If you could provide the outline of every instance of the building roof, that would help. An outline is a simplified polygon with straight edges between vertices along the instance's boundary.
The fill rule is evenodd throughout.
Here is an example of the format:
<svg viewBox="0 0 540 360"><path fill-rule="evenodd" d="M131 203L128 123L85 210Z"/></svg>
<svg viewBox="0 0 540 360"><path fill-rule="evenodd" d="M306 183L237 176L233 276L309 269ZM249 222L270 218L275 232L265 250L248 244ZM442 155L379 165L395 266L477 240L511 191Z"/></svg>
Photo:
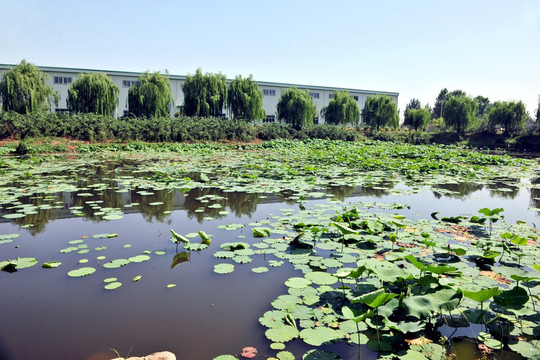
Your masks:
<svg viewBox="0 0 540 360"><path fill-rule="evenodd" d="M358 92L372 94L382 94L392 96L399 96L398 92L381 91L349 88L336 87L300 84L282 83L272 82L255 80L259 86L277 87L286 88L295 87L304 89L324 91L333 91L337 90L341 91L346 90L350 92ZM138 77L143 72L133 72L113 70L73 68L62 67L38 66L41 71L48 72L60 72L79 73L100 72L105 73L111 76L121 76ZM165 74L172 80L178 80L183 81L187 77L183 75ZM0 64L0 70L6 70L17 65L15 64ZM227 79L228 83L232 79Z"/></svg>

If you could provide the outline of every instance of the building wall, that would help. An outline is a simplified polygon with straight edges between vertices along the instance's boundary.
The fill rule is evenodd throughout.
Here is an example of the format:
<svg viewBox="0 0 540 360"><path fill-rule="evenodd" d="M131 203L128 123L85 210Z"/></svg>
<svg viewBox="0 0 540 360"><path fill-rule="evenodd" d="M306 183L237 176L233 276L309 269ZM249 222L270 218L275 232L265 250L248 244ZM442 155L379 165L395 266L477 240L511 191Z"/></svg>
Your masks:
<svg viewBox="0 0 540 360"><path fill-rule="evenodd" d="M320 116L321 109L329 104L331 94L335 91L348 90L350 94L356 98L362 110L368 97L379 94L384 94L389 96L398 104L399 93L393 92L338 88L320 86L289 84L258 81L259 89L263 91L263 107L266 112L268 121L277 121L276 107L282 92L292 87L296 87L302 90L309 90L317 109L318 124L323 124L325 119ZM57 106L53 104L51 108L51 112L60 112L67 111L67 99L68 89L81 73L98 72L103 72L110 76L112 80L119 88L119 103L115 113L115 117L121 117L128 113L128 96L129 86L137 81L141 73L116 71L65 68L47 67L39 67L40 70L49 75L48 84L60 93L60 100ZM175 114L183 104L184 95L182 89L182 85L185 80L185 76L177 75L169 75L174 102L171 108L171 115ZM5 71L17 65L0 65L0 75ZM225 114L229 115L224 109Z"/></svg>

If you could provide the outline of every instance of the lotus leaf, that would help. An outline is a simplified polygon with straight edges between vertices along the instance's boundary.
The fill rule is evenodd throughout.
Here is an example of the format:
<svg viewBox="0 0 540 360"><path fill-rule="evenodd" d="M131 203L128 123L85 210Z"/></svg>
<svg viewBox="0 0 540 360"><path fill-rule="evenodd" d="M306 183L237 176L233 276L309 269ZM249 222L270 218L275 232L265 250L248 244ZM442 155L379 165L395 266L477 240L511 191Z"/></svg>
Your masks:
<svg viewBox="0 0 540 360"><path fill-rule="evenodd" d="M313 272L306 274L305 277L308 280L318 285L330 285L335 283L339 280L338 279L337 277L331 274L324 272L317 271L313 271Z"/></svg>
<svg viewBox="0 0 540 360"><path fill-rule="evenodd" d="M136 255L138 256L131 257L128 259L130 262L137 263L148 261L150 258L150 256L146 255Z"/></svg>
<svg viewBox="0 0 540 360"><path fill-rule="evenodd" d="M234 265L232 264L221 263L221 264L214 265L214 272L220 274L225 274L230 273L234 271Z"/></svg>
<svg viewBox="0 0 540 360"><path fill-rule="evenodd" d="M42 264L42 268L55 268L61 265L61 262L57 261L51 261Z"/></svg>
<svg viewBox="0 0 540 360"><path fill-rule="evenodd" d="M342 339L342 333L335 330L327 327L317 327L315 328L311 328L303 329L300 333L300 337L308 344L314 346L319 346L333 342Z"/></svg>
<svg viewBox="0 0 540 360"><path fill-rule="evenodd" d="M266 267L255 267L257 268L252 268L251 271L255 273L261 273L268 272L268 268Z"/></svg>
<svg viewBox="0 0 540 360"><path fill-rule="evenodd" d="M274 350L283 350L285 348L285 344L281 343L272 343L271 345L270 343L270 348Z"/></svg>
<svg viewBox="0 0 540 360"><path fill-rule="evenodd" d="M119 258L121 259L116 259L104 264L103 265L104 268L113 269L122 267L130 263L130 261L126 259L123 259Z"/></svg>
<svg viewBox="0 0 540 360"><path fill-rule="evenodd" d="M473 300L481 303L493 297L502 293L501 289L497 287L493 287L493 288L484 289L477 291L463 291L464 296Z"/></svg>
<svg viewBox="0 0 540 360"><path fill-rule="evenodd" d="M294 305L299 304L303 301L297 296L291 295L281 295L276 298L276 299L272 301L272 305L275 309L286 310Z"/></svg>
<svg viewBox="0 0 540 360"><path fill-rule="evenodd" d="M103 287L108 290L112 290L116 289L121 286L122 286L122 283L118 282L112 282L108 284Z"/></svg>
<svg viewBox="0 0 540 360"><path fill-rule="evenodd" d="M282 360L295 360L295 358L293 354L291 352L287 351L281 351L276 354L277 359Z"/></svg>
<svg viewBox="0 0 540 360"><path fill-rule="evenodd" d="M68 276L73 277L81 277L89 275L95 272L96 270L95 268L89 267L83 267L68 272Z"/></svg>
<svg viewBox="0 0 540 360"><path fill-rule="evenodd" d="M304 278L294 277L293 278L289 278L285 283L288 287L293 288L303 288L308 287L313 283L309 280Z"/></svg>
<svg viewBox="0 0 540 360"><path fill-rule="evenodd" d="M302 360L341 360L341 357L340 357L336 354L332 352L329 352L316 349L314 349L307 352L302 356Z"/></svg>
<svg viewBox="0 0 540 360"><path fill-rule="evenodd" d="M273 327L265 331L265 335L268 339L274 342L285 342L293 340L299 336L299 332L295 327L287 325L277 327Z"/></svg>
<svg viewBox="0 0 540 360"><path fill-rule="evenodd" d="M238 358L232 355L231 355L225 354L227 355L221 355L214 358L211 360L239 360Z"/></svg>

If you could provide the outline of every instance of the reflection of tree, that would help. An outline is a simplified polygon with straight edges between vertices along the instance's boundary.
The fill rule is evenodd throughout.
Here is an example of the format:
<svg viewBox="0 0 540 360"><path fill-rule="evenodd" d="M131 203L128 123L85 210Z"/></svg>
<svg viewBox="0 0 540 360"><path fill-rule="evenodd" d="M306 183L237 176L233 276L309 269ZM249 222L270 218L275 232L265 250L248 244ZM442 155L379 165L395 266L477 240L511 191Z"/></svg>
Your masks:
<svg viewBox="0 0 540 360"><path fill-rule="evenodd" d="M388 190L393 189L395 185L393 182L389 181L384 181L379 183L368 186L360 186L361 194L365 196L377 197L381 197L385 196L389 194Z"/></svg>
<svg viewBox="0 0 540 360"><path fill-rule="evenodd" d="M225 195L227 199L227 204L231 210L235 213L235 216L240 217L243 215L247 215L250 217L256 211L259 200L259 195L251 193L227 192Z"/></svg>
<svg viewBox="0 0 540 360"><path fill-rule="evenodd" d="M519 180L513 179L500 179L489 184L485 187L490 190L490 196L495 197L513 199L518 195L519 191L519 187L515 184Z"/></svg>
<svg viewBox="0 0 540 360"><path fill-rule="evenodd" d="M356 187L346 185L343 185L339 186L328 186L326 190L327 193L334 195L335 198L341 201L348 197L354 192L355 188Z"/></svg>
<svg viewBox="0 0 540 360"><path fill-rule="evenodd" d="M463 182L455 184L453 183L444 184L440 184L433 187L437 189L442 189L453 192L451 193L446 193L442 194L436 191L433 191L434 196L439 199L444 195L451 198L461 198L483 189L483 185L466 182Z"/></svg>
<svg viewBox="0 0 540 360"><path fill-rule="evenodd" d="M530 191L530 201L531 207L538 208L540 208L540 188L531 188ZM537 178L531 181L532 185L540 186L540 177Z"/></svg>
<svg viewBox="0 0 540 360"><path fill-rule="evenodd" d="M139 203L138 209L139 209L145 219L151 223L154 218L161 223L170 215L165 211L172 211L174 208L175 195L173 190L150 190L155 194L151 195L141 195L135 191L131 191L131 198L132 202ZM162 202L162 204L156 205L149 205L155 202Z"/></svg>
<svg viewBox="0 0 540 360"><path fill-rule="evenodd" d="M48 205L52 208L36 209L36 214L28 214L24 217L20 218L16 218L11 221L20 226L28 226L27 230L34 236L44 231L48 222L57 218L58 209L51 207L56 205L54 201L62 201L57 197L56 199L48 200L43 200L44 194L35 194L31 197L26 197L18 199L22 205L27 204L31 204L38 207Z"/></svg>
<svg viewBox="0 0 540 360"><path fill-rule="evenodd" d="M259 194L232 192L228 192L215 188L194 188L187 193L185 199L184 206L187 211L189 218L196 218L198 222L202 222L204 217L220 218L224 216L218 213L229 207L232 212L238 217L245 215L251 216L256 210L259 199ZM209 202L201 202L200 197L208 197ZM222 206L218 208L208 207L217 203ZM204 211L196 212L197 209L204 209ZM217 198L212 199L213 196Z"/></svg>

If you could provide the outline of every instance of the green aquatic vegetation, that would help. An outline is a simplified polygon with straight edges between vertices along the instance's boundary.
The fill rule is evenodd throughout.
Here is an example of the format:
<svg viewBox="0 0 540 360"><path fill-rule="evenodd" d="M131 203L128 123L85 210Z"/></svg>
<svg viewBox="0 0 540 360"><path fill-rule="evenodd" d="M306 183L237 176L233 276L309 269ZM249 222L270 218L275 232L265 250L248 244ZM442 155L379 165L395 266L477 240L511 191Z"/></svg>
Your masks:
<svg viewBox="0 0 540 360"><path fill-rule="evenodd" d="M91 267L82 267L68 272L68 276L73 277L80 277L87 276L94 273L96 270L95 268Z"/></svg>

